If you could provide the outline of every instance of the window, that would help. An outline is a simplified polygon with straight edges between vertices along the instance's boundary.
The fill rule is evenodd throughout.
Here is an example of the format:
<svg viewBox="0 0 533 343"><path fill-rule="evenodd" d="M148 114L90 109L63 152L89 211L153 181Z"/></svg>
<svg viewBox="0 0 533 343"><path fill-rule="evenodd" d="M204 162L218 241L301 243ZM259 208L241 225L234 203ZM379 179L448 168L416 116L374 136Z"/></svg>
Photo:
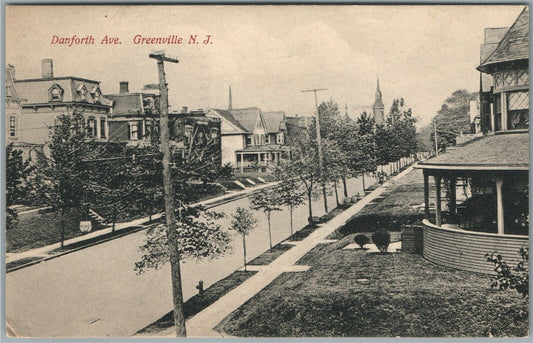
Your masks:
<svg viewBox="0 0 533 343"><path fill-rule="evenodd" d="M211 138L215 139L219 137L218 136L219 130L216 128L211 128Z"/></svg>
<svg viewBox="0 0 533 343"><path fill-rule="evenodd" d="M10 137L15 137L16 135L16 117L14 116L10 116L9 119L9 133Z"/></svg>
<svg viewBox="0 0 533 343"><path fill-rule="evenodd" d="M266 144L270 144L270 135L266 135Z"/></svg>
<svg viewBox="0 0 533 343"><path fill-rule="evenodd" d="M527 129L529 126L529 91L520 91L518 92L511 92L507 94L507 127L509 130L516 129Z"/></svg>
<svg viewBox="0 0 533 343"><path fill-rule="evenodd" d="M54 88L51 92L51 96L53 100L58 100L60 97L60 90L56 88Z"/></svg>
<svg viewBox="0 0 533 343"><path fill-rule="evenodd" d="M87 125L86 130L87 128L87 134L93 137L96 137L97 133L97 123L95 118L93 117L89 117L87 121Z"/></svg>
<svg viewBox="0 0 533 343"><path fill-rule="evenodd" d="M130 140L138 140L139 138L139 129L138 122L131 122L129 123L130 129Z"/></svg>
<svg viewBox="0 0 533 343"><path fill-rule="evenodd" d="M277 144L283 145L284 143L284 133L278 133L277 136Z"/></svg>
<svg viewBox="0 0 533 343"><path fill-rule="evenodd" d="M184 130L184 140L185 144L189 144L189 143L191 140L192 135L193 131L193 127L190 125L185 125Z"/></svg>
<svg viewBox="0 0 533 343"><path fill-rule="evenodd" d="M100 138L106 138L106 119L105 117L101 117L100 120Z"/></svg>
<svg viewBox="0 0 533 343"><path fill-rule="evenodd" d="M248 146L252 145L252 136L248 135L247 137L246 135L246 145Z"/></svg>

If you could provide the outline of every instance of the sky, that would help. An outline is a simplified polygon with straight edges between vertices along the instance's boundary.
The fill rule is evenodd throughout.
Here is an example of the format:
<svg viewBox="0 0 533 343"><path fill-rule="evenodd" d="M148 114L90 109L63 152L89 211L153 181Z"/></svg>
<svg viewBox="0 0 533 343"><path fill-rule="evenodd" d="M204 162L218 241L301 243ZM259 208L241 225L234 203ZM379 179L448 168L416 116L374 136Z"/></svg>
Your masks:
<svg viewBox="0 0 533 343"><path fill-rule="evenodd" d="M365 108L373 104L378 75L387 113L394 98L403 97L421 124L428 124L446 98L456 89L466 89L473 92L479 90L479 53L485 27L510 27L522 9L521 5L380 5L272 5L226 6L140 5L64 6L6 6L6 62L15 66L17 79L41 77L41 59L52 58L54 65L54 76L75 76L100 81L103 94L119 93L119 81L129 81L129 91L140 91L144 84L158 83L157 62L147 57L152 51L164 49L167 56L178 58L179 64L165 64L170 104L174 110L186 105L191 109L228 108L228 86L232 88L233 108L258 107L265 111L284 111L289 115L312 115L315 107L313 94L301 91L316 88L327 88L317 93L319 102L334 99L343 112L346 104L350 116L355 118ZM134 44L135 35L149 37L183 36L183 43L179 45L158 45ZM79 37L93 36L96 44L52 44L53 36L66 38L75 35ZM192 34L203 40L210 34L209 44L186 44ZM121 44L100 44L105 35L119 39Z"/></svg>

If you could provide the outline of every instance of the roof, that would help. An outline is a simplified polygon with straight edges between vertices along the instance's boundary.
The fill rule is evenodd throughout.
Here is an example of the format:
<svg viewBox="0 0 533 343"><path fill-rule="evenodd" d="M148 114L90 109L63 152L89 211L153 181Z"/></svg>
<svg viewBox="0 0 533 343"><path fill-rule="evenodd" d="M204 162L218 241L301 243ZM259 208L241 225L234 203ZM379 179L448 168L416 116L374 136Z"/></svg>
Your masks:
<svg viewBox="0 0 533 343"><path fill-rule="evenodd" d="M254 131L258 115L262 112L258 107L251 107L249 108L238 109L234 109L228 110L231 114L249 133Z"/></svg>
<svg viewBox="0 0 533 343"><path fill-rule="evenodd" d="M272 133L276 133L280 131L280 125L283 121L285 117L285 112L281 111L273 111L271 112L263 112L263 117L266 124L267 132Z"/></svg>
<svg viewBox="0 0 533 343"><path fill-rule="evenodd" d="M519 132L507 132L488 136L484 136L479 139L471 141L449 152L417 164L419 168L428 169L467 170L529 170L529 136L528 132L521 131Z"/></svg>
<svg viewBox="0 0 533 343"><path fill-rule="evenodd" d="M248 130L240 124L228 110L216 109L212 109L210 110L214 111L221 117L232 124L232 125L236 127L244 133L248 132Z"/></svg>
<svg viewBox="0 0 533 343"><path fill-rule="evenodd" d="M483 72L490 72L493 65L506 62L529 59L529 13L528 6L525 7L516 20L503 37L494 51L490 55L477 69Z"/></svg>
<svg viewBox="0 0 533 343"><path fill-rule="evenodd" d="M90 80L72 77L59 77L57 78L27 79L21 80L16 79L15 82L19 95L26 99L29 104L34 104L49 103L49 90L54 85L58 85L63 91L62 102L70 102L85 101L89 103L95 103L95 100L91 98L90 93L92 91L99 88L99 81ZM83 87L84 85L87 91L84 97L78 94L78 88Z"/></svg>
<svg viewBox="0 0 533 343"><path fill-rule="evenodd" d="M104 97L108 99L113 100L113 115L143 113L142 93L126 93L124 94L117 94L105 95Z"/></svg>

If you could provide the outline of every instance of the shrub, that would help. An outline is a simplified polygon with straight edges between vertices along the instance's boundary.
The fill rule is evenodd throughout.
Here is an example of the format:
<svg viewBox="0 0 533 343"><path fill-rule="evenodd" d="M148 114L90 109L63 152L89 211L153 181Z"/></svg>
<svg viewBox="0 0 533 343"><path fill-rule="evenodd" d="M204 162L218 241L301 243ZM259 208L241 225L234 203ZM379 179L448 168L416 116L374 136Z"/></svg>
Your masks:
<svg viewBox="0 0 533 343"><path fill-rule="evenodd" d="M359 245L362 250L364 246L364 245L369 243L370 241L370 240L367 236L363 234L358 234L360 235L356 235L354 238L355 243Z"/></svg>
<svg viewBox="0 0 533 343"><path fill-rule="evenodd" d="M496 252L492 252L491 254L486 254L487 262L491 262L494 266L494 271L498 274L492 278L491 288L497 288L502 291L509 289L515 289L523 298L528 297L529 286L528 279L528 270L525 265L525 262L529 260L529 248L521 248L519 252L521 259L514 268L509 266L503 259L501 255Z"/></svg>
<svg viewBox="0 0 533 343"><path fill-rule="evenodd" d="M387 230L381 229L372 234L372 240L373 242L382 253L386 252L390 242L390 234Z"/></svg>
<svg viewBox="0 0 533 343"><path fill-rule="evenodd" d="M407 214L395 214L383 213L377 214L371 213L373 214L362 214L353 218L345 225L339 228L339 232L344 236L355 233L366 232L374 232L380 229L385 229L389 231L400 231L404 225L413 225L419 223L424 218L424 214L419 213Z"/></svg>

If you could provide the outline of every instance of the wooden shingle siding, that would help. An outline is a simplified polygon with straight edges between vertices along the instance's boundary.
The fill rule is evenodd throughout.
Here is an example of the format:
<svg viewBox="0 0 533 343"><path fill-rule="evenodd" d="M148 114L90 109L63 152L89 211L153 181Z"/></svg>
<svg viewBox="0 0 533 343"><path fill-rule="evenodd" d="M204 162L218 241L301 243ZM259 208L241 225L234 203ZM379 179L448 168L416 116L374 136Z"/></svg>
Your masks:
<svg viewBox="0 0 533 343"><path fill-rule="evenodd" d="M520 260L519 251L521 247L529 247L529 236L524 236L510 235L500 236L493 234L489 234L442 228L437 227L424 220L423 254L424 258L436 264L440 265L468 271L490 274L494 273L492 264L487 261L485 254L496 251L501 254L509 266L514 267Z"/></svg>

